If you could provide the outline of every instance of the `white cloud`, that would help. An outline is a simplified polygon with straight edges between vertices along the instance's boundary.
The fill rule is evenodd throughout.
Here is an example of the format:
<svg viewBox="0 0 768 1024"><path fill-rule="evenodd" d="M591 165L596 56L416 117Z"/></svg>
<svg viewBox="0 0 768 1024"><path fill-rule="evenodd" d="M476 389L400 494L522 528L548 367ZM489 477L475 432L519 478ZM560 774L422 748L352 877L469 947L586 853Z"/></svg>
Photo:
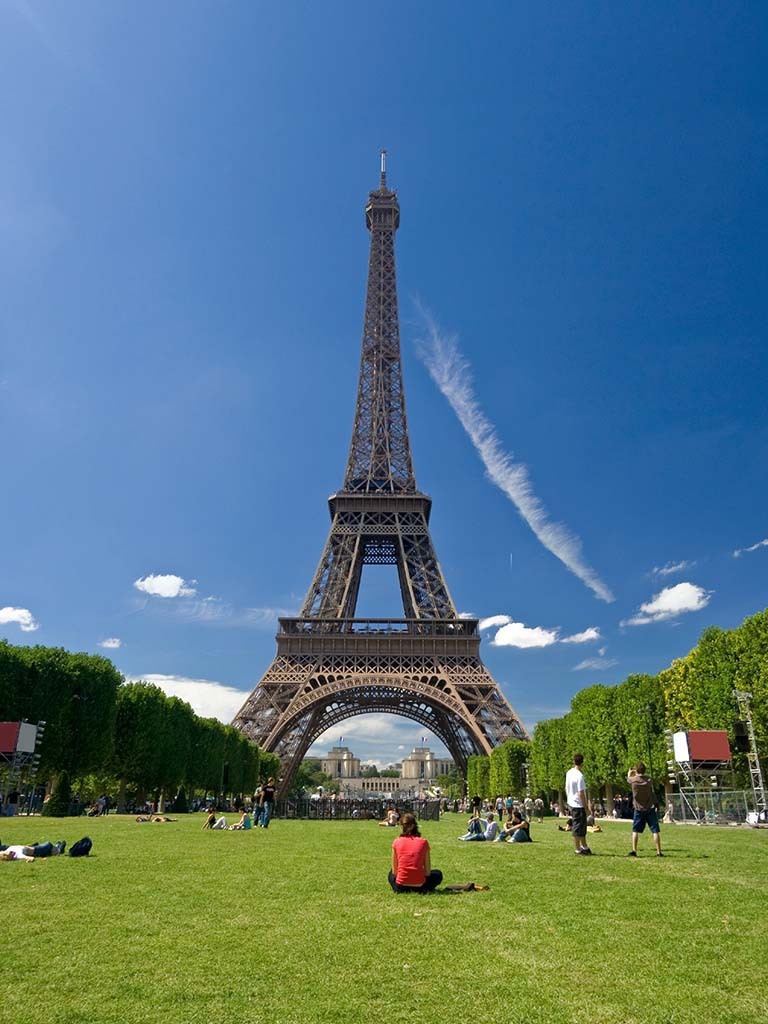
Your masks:
<svg viewBox="0 0 768 1024"><path fill-rule="evenodd" d="M479 627L481 631L499 627L492 641L494 646L510 646L524 649L546 647L556 643L579 644L591 642L601 639L599 627L590 627L580 632L561 638L559 628L529 627L522 623L513 621L509 615L498 614L480 620Z"/></svg>
<svg viewBox="0 0 768 1024"><path fill-rule="evenodd" d="M122 645L121 638L111 637L98 642L98 646L107 649L119 649Z"/></svg>
<svg viewBox="0 0 768 1024"><path fill-rule="evenodd" d="M426 310L420 309L428 335L418 343L418 351L431 377L451 406L484 464L488 478L506 494L541 543L603 601L612 602L615 596L583 559L581 540L563 524L552 522L542 502L534 493L527 467L513 459L512 455L503 449L493 425L484 414L473 391L470 367L459 350L456 338L443 336L434 320Z"/></svg>
<svg viewBox="0 0 768 1024"><path fill-rule="evenodd" d="M260 607L238 608L226 601L214 596L200 598L188 597L170 602L153 602L153 612L169 616L186 622L225 627L240 627L261 630L276 630L278 617L294 617L297 611L276 607Z"/></svg>
<svg viewBox="0 0 768 1024"><path fill-rule="evenodd" d="M598 649L598 654L600 657L604 657L606 653L608 648L605 646Z"/></svg>
<svg viewBox="0 0 768 1024"><path fill-rule="evenodd" d="M498 630L492 642L494 646L510 646L523 649L547 647L558 642L558 634L556 629L550 630L539 627L528 627L518 622L509 622Z"/></svg>
<svg viewBox="0 0 768 1024"><path fill-rule="evenodd" d="M665 588L657 594L648 602L641 605L638 613L629 619L621 621L620 625L641 625L675 618L683 614L701 610L709 604L713 592L709 591L689 582L682 582L676 585Z"/></svg>
<svg viewBox="0 0 768 1024"><path fill-rule="evenodd" d="M191 597L196 593L196 589L190 585L198 582L195 580L185 581L182 577L172 574L152 574L134 581L133 587L149 595L164 598Z"/></svg>
<svg viewBox="0 0 768 1024"><path fill-rule="evenodd" d="M480 620L478 629L482 631L499 626L506 625L512 621L510 616L501 614L488 617Z"/></svg>
<svg viewBox="0 0 768 1024"><path fill-rule="evenodd" d="M23 632L32 632L39 629L39 624L28 609L8 606L0 608L0 625L9 624L18 624Z"/></svg>
<svg viewBox="0 0 768 1024"><path fill-rule="evenodd" d="M768 547L768 537L750 546L742 549L737 549L733 551L733 558L739 558L742 554L753 552L763 547Z"/></svg>
<svg viewBox="0 0 768 1024"><path fill-rule="evenodd" d="M654 567L651 571L651 575L663 577L673 574L695 567L697 563L692 560L684 560L677 562L667 562L664 566L658 567Z"/></svg>
<svg viewBox="0 0 768 1024"><path fill-rule="evenodd" d="M573 671L588 670L594 670L599 671L606 670L618 664L617 659L592 658L588 658L574 666Z"/></svg>
<svg viewBox="0 0 768 1024"><path fill-rule="evenodd" d="M247 698L250 691L240 691L228 685L209 680L191 678L173 675L151 673L139 676L126 677L127 682L143 681L157 685L169 696L176 696L188 702L197 714L203 717L214 717L225 723L229 723Z"/></svg>
<svg viewBox="0 0 768 1024"><path fill-rule="evenodd" d="M563 638L560 642L565 643L580 644L599 640L601 637L600 631L598 627L589 627L583 631Z"/></svg>

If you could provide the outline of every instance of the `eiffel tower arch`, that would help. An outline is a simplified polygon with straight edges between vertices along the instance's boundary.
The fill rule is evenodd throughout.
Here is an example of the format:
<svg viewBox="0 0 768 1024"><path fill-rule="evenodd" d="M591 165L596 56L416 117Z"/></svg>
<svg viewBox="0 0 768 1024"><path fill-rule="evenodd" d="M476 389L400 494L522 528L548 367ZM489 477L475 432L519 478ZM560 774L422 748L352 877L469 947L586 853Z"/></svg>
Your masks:
<svg viewBox="0 0 768 1024"><path fill-rule="evenodd" d="M478 619L458 617L428 532L432 499L417 489L407 426L401 362L394 241L401 217L397 193L386 186L386 153L382 152L379 188L370 194L365 210L370 246L361 359L354 424L343 487L329 499L331 530L298 618L279 618L276 657L232 722L261 747L280 756L283 772L280 790L284 794L308 748L324 731L346 719L373 711L405 716L430 730L443 742L462 772L471 754L486 754L509 737L528 739L522 723L481 661ZM363 619L354 617L364 565L395 565L403 604L401 618Z"/></svg>

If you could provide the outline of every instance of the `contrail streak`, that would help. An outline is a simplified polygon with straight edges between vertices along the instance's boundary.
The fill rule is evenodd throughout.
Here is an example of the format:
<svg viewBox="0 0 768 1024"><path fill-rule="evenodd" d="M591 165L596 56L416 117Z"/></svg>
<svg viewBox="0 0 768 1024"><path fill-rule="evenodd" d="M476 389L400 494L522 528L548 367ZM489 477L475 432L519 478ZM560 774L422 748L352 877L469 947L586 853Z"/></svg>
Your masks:
<svg viewBox="0 0 768 1024"><path fill-rule="evenodd" d="M493 424L488 420L475 397L470 366L461 353L455 336L444 336L429 312L419 306L428 337L416 341L419 354L433 380L450 404L484 464L488 478L507 495L541 543L603 601L612 602L615 596L583 559L581 540L563 524L552 522L540 499L534 494L527 467L517 461L502 447Z"/></svg>

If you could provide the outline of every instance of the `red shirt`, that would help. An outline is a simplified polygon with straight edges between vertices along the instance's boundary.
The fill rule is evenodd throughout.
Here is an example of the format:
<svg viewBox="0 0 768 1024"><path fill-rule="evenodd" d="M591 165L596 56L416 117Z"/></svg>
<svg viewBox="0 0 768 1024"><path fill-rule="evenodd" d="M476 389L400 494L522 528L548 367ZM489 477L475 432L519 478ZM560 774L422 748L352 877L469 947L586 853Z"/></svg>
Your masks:
<svg viewBox="0 0 768 1024"><path fill-rule="evenodd" d="M427 840L422 837L410 836L400 836L393 843L393 848L397 855L397 863L396 884L411 886L422 886L426 880L425 862L426 856L430 848Z"/></svg>

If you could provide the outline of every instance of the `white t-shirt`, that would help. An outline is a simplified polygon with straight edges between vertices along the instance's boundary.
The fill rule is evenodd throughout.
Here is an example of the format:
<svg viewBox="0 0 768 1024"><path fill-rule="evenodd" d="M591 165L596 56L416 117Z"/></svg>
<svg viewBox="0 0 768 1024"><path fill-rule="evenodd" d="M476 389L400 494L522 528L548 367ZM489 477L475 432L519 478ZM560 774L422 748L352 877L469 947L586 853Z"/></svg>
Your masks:
<svg viewBox="0 0 768 1024"><path fill-rule="evenodd" d="M499 824L495 821L491 821L486 824L486 828L484 834L486 841L494 841L499 831Z"/></svg>
<svg viewBox="0 0 768 1024"><path fill-rule="evenodd" d="M23 859L29 855L25 846L21 845L13 845L7 847L7 851L10 852L14 855L13 859Z"/></svg>
<svg viewBox="0 0 768 1024"><path fill-rule="evenodd" d="M566 794L568 806L574 808L581 808L584 806L579 795L580 791L586 792L586 781L579 767L574 766L566 773L565 784Z"/></svg>

